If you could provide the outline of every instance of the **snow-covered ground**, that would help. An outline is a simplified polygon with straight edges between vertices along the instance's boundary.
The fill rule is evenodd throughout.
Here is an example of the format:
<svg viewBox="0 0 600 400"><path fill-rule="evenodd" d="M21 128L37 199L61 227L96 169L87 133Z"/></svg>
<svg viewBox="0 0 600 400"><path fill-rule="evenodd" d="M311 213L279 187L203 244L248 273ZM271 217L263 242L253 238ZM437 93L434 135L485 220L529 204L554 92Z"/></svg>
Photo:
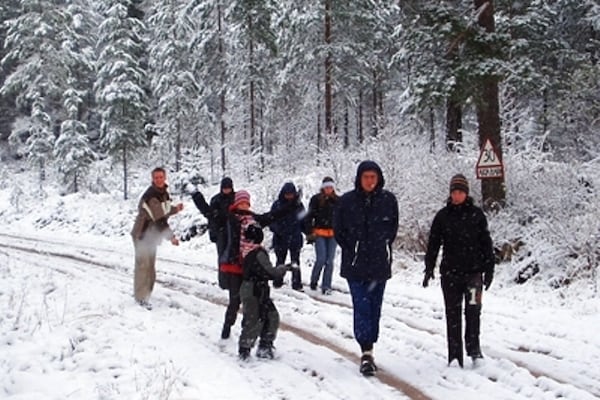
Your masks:
<svg viewBox="0 0 600 400"><path fill-rule="evenodd" d="M0 226L0 399L303 399L556 399L600 399L600 336L600 299L579 297L574 287L568 293L552 291L533 282L520 286L503 279L502 265L489 292L485 292L482 322L482 349L486 358L476 367L466 360L464 369L446 363L445 322L439 279L426 289L421 288L422 263L398 253L394 276L387 285L379 342L375 345L375 357L380 370L376 378L363 378L358 371L358 347L353 338L351 300L344 280L335 271L333 296L323 296L315 292L297 293L287 285L272 292L283 322L276 343L276 360L237 360L237 339L240 333L239 318L228 341L219 338L227 294L216 286L215 250L206 235L176 247L166 243L159 248L158 281L152 297L153 311L136 306L132 298L133 249L129 236L125 235L133 219L134 200L120 207L112 207L113 197L74 195L47 199L46 216L42 209L18 218L6 211L9 197L5 190L0 195L5 221ZM303 249L303 279L306 284L315 250L310 245ZM197 213L186 200L187 214L175 218L188 222Z"/></svg>

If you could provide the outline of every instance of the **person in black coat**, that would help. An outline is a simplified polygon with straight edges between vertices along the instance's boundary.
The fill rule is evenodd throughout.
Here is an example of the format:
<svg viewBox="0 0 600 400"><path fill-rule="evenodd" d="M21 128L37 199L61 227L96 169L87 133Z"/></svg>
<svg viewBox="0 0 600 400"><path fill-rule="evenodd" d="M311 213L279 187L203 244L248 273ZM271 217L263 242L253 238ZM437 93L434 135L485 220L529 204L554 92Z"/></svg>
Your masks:
<svg viewBox="0 0 600 400"><path fill-rule="evenodd" d="M278 198L272 205L271 212L278 213L285 209L293 209L287 215L270 225L270 228L273 233L273 246L277 261L277 265L284 264L288 251L290 255L291 263L300 266L300 253L303 242L302 234L303 226L302 220L304 216L305 209L300 199L300 195L292 182L288 182L283 185L280 191ZM303 289L300 268L296 268L292 274L292 289L302 291Z"/></svg>
<svg viewBox="0 0 600 400"><path fill-rule="evenodd" d="M226 230L229 211L229 207L233 204L235 196L232 178L225 177L221 180L219 193L213 196L208 204L200 191L196 191L191 195L194 203L198 209L208 221L208 228L210 241L215 243L217 248L218 260L222 257L224 251L227 243L227 234ZM223 280L220 269L219 270L219 281Z"/></svg>
<svg viewBox="0 0 600 400"><path fill-rule="evenodd" d="M485 216L482 210L473 204L473 199L468 196L469 190L468 182L464 175L457 174L450 181L450 196L445 207L437 213L432 223L425 260L425 274L423 286L427 287L430 280L434 278L434 270L440 246L443 246L443 254L440 266L441 284L445 303L447 330L448 358L449 365L455 358L461 367L463 366L463 355L461 334L462 328L461 316L463 299L465 303L465 317L466 325L464 337L467 355L475 361L482 357L480 345L480 319L482 300L482 288L488 289L492 282L494 271L494 259L493 246Z"/></svg>
<svg viewBox="0 0 600 400"><path fill-rule="evenodd" d="M358 166L354 190L346 193L340 198L334 210L333 226L335 238L342 250L341 276L347 279L353 301L354 323L354 335L362 351L360 371L364 376L373 376L377 370L373 356L373 345L378 340L381 310L386 282L391 276L392 252L392 244L396 237L398 228L398 207L397 200L393 193L383 189L385 183L382 171L378 164L373 161L364 161Z"/></svg>
<svg viewBox="0 0 600 400"><path fill-rule="evenodd" d="M304 219L304 227L306 235L307 243L313 242L315 247L316 259L311 273L310 286L311 290L316 290L319 278L323 269L322 283L321 287L322 293L327 295L331 294L335 252L337 245L334 235L333 226L333 209L338 200L338 197L335 191L335 185L334 180L330 177L323 178L321 187L319 192L311 197L309 204L308 211Z"/></svg>
<svg viewBox="0 0 600 400"><path fill-rule="evenodd" d="M249 251L243 261L243 280L240 290L240 295L243 313L242 328L239 341L239 357L243 360L248 359L251 349L260 335L260 339L256 355L260 358L274 358L274 348L273 344L276 337L279 325L279 314L270 296L269 280L281 279L290 267L286 265L279 265L275 268L271 263L267 251L261 246L264 236L260 226L252 224L245 229L244 236L250 242Z"/></svg>

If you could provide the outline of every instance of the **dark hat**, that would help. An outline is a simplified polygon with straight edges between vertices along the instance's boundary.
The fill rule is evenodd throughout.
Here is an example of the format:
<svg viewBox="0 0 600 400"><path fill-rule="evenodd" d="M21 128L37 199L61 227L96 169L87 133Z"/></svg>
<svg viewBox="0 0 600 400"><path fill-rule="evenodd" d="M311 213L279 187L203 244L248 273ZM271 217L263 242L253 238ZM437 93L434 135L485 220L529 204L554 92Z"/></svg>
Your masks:
<svg viewBox="0 0 600 400"><path fill-rule="evenodd" d="M245 233L245 238L251 242L257 244L261 244L264 238L264 234L262 228L259 226L255 224L251 224L246 228Z"/></svg>
<svg viewBox="0 0 600 400"><path fill-rule="evenodd" d="M469 185L467 180L465 176L461 174L458 174L453 176L450 182L450 192L451 192L455 190L460 190L466 193L467 194L469 194Z"/></svg>
<svg viewBox="0 0 600 400"><path fill-rule="evenodd" d="M225 177L221 180L220 187L222 189L228 188L233 189L233 183L232 179L228 177Z"/></svg>

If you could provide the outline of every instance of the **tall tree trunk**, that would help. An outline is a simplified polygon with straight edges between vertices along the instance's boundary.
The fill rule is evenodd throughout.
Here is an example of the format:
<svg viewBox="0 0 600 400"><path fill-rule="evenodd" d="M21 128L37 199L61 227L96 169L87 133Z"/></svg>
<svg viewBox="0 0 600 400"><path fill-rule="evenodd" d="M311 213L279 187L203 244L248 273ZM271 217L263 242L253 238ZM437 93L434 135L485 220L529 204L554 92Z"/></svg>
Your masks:
<svg viewBox="0 0 600 400"><path fill-rule="evenodd" d="M225 113L226 113L225 106L226 89L225 88L225 58L223 42L221 1L219 1L217 5L218 23L218 33L219 37L218 42L218 48L221 64L222 64L220 80L220 110L219 114L220 126L220 152L222 173L225 174L226 168L227 167L225 145L226 136Z"/></svg>
<svg viewBox="0 0 600 400"><path fill-rule="evenodd" d="M322 136L321 107L321 103L320 99L318 99L317 104L316 117L317 115L317 147L316 151L317 155L317 164L319 165L320 161L320 157L322 142ZM320 87L318 83L317 86L317 93L320 93Z"/></svg>
<svg viewBox="0 0 600 400"><path fill-rule="evenodd" d="M124 200L128 200L128 186L127 182L128 176L127 167L128 169L127 149L126 145L123 145L123 151L122 149L123 155L122 154L123 166L123 186Z"/></svg>
<svg viewBox="0 0 600 400"><path fill-rule="evenodd" d="M463 139L462 134L462 106L453 94L446 100L446 146L449 151L455 151L457 143L462 143Z"/></svg>
<svg viewBox="0 0 600 400"><path fill-rule="evenodd" d="M250 148L252 153L255 149L256 145L256 135L255 112L255 96L254 79L253 72L254 74L253 47L253 41L252 36L250 33L249 52L250 78L250 144ZM248 19L248 29L251 33L253 28L251 16L249 14Z"/></svg>
<svg viewBox="0 0 600 400"><path fill-rule="evenodd" d="M376 70L373 70L373 77L372 100L372 133L371 133L374 137L378 135L378 128L379 120L378 122L377 99L377 75Z"/></svg>
<svg viewBox="0 0 600 400"><path fill-rule="evenodd" d="M349 115L348 106L347 102L345 102L344 115L344 148L348 148L349 146L349 135L350 137L349 130Z"/></svg>
<svg viewBox="0 0 600 400"><path fill-rule="evenodd" d="M435 135L435 115L433 106L429 106L430 128L430 152L433 152L436 146Z"/></svg>
<svg viewBox="0 0 600 400"><path fill-rule="evenodd" d="M498 78L494 76L487 76L482 79L479 91L479 97L476 102L477 106L478 130L480 148L482 148L488 138L496 150L499 159L502 163L503 158L502 151L501 129L499 113L499 105ZM488 210L492 210L505 206L506 196L506 191L504 177L481 180L483 203L484 208ZM493 0L474 0L475 9L479 11L481 7L485 7L479 14L478 24L484 28L486 32L491 33L495 31L494 12Z"/></svg>
<svg viewBox="0 0 600 400"><path fill-rule="evenodd" d="M176 127L175 148L175 171L179 172L181 168L181 123L179 119L179 117L176 122Z"/></svg>
<svg viewBox="0 0 600 400"><path fill-rule="evenodd" d="M357 126L358 134L358 141L361 145L362 144L364 140L363 114L363 92L362 87L359 91L358 113L358 128Z"/></svg>
<svg viewBox="0 0 600 400"><path fill-rule="evenodd" d="M462 105L458 94L460 83L455 83L449 95L446 99L446 147L448 151L456 151L456 143L462 143L463 139L462 134ZM453 41L450 45L445 57L446 59L455 64L458 62L458 49L460 41L464 38L465 34L461 33Z"/></svg>
<svg viewBox="0 0 600 400"><path fill-rule="evenodd" d="M331 45L332 9L332 0L325 0L325 36L324 38L327 49L327 55L325 61L325 131L327 137L331 137L332 133L333 110L332 109L333 105L332 94L332 58L329 46Z"/></svg>

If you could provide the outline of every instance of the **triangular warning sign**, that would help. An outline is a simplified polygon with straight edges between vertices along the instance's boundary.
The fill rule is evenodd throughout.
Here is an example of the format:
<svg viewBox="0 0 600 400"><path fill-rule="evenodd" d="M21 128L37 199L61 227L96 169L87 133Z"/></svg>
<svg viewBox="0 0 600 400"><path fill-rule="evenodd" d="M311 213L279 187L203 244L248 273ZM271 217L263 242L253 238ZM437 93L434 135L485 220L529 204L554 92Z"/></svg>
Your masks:
<svg viewBox="0 0 600 400"><path fill-rule="evenodd" d="M476 166L477 168L486 167L497 167L502 166L502 162L501 162L497 152L496 151L491 142L490 139L487 139L482 149Z"/></svg>

